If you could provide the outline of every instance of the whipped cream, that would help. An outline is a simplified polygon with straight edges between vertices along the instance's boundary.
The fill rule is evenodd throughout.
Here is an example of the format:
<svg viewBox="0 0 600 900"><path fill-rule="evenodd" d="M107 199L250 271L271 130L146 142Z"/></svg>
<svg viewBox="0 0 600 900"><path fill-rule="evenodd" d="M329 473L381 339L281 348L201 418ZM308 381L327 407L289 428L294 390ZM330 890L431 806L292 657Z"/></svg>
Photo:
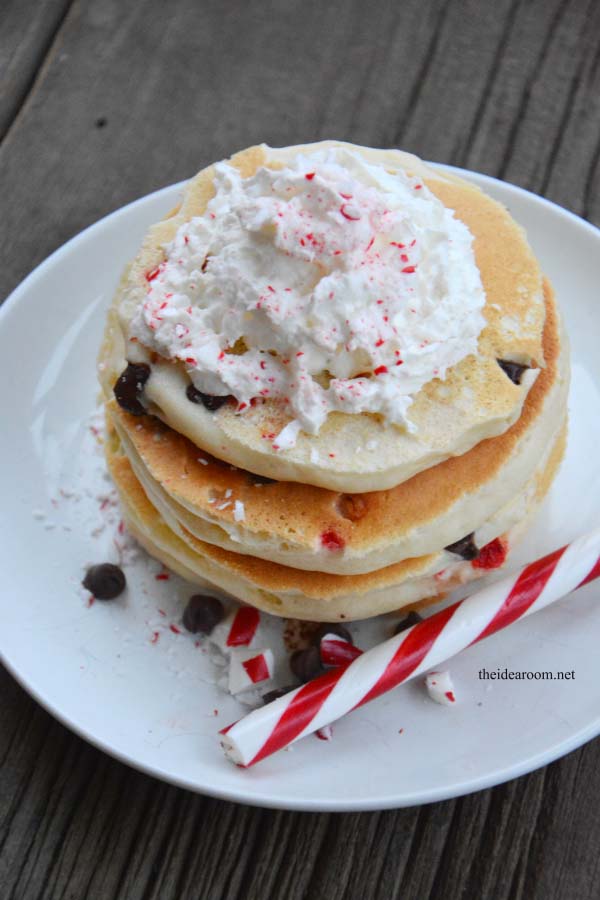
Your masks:
<svg viewBox="0 0 600 900"><path fill-rule="evenodd" d="M393 171L367 160L356 150L336 146L289 156L275 168L261 167L252 177L242 178L238 170L226 162L215 165L214 194L203 215L183 223L165 249L165 261L148 275L148 293L130 322L130 336L169 359L183 362L195 386L205 394L234 395L242 412L255 397L283 401L294 425L277 448L292 446L300 428L315 434L332 411L381 414L388 422L412 428L407 415L413 397L429 380L445 377L447 369L477 350L477 339L485 323L481 311L486 300L472 246L472 235L418 178L399 168Z"/></svg>

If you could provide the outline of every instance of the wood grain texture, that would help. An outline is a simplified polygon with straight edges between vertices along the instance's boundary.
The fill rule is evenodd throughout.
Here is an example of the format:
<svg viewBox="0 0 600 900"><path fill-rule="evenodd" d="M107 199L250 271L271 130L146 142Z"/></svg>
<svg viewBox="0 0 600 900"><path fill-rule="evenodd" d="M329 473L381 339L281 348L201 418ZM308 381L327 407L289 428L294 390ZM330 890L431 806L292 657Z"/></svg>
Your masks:
<svg viewBox="0 0 600 900"><path fill-rule="evenodd" d="M7 3L1 30L0 165L3 264L0 271L2 297L47 254L96 218L151 190L187 176L210 161L256 141L283 144L333 137L370 144L402 146L424 157L478 169L534 189L600 225L600 5L594 0L397 0L367 4L359 0L260 2L121 0ZM47 898L262 900L269 898L361 898L527 900L586 900L600 896L600 806L600 742L594 742L545 769L489 791L421 808L364 814L307 814L252 809L190 794L130 770L72 735L32 701L6 672L0 668L0 895L8 900Z"/></svg>
<svg viewBox="0 0 600 900"><path fill-rule="evenodd" d="M55 35L60 29L72 0L4 0L1 7L0 44L0 142L2 140L33 85L42 63L49 54Z"/></svg>

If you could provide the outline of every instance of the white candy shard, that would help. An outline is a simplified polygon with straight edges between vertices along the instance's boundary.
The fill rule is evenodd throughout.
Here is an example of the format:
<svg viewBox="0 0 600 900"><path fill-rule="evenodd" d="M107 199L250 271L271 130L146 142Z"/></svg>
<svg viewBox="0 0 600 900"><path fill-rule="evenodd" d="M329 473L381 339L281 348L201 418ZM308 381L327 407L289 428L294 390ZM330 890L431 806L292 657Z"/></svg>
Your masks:
<svg viewBox="0 0 600 900"><path fill-rule="evenodd" d="M301 429L301 423L297 420L292 420L281 430L274 440L273 445L274 449L283 450L289 449L295 445L299 432Z"/></svg>
<svg viewBox="0 0 600 900"><path fill-rule="evenodd" d="M328 741L332 740L333 734L333 730L331 725L326 725L319 729L315 732L316 736L321 740Z"/></svg>
<svg viewBox="0 0 600 900"><path fill-rule="evenodd" d="M425 678L425 684L430 698L441 705L452 705L456 703L456 699L454 691L454 686L449 671L432 671Z"/></svg>
<svg viewBox="0 0 600 900"><path fill-rule="evenodd" d="M214 627L208 638L209 643L217 649L225 656L229 656L232 648L226 644L234 618L234 613L231 613L220 623Z"/></svg>

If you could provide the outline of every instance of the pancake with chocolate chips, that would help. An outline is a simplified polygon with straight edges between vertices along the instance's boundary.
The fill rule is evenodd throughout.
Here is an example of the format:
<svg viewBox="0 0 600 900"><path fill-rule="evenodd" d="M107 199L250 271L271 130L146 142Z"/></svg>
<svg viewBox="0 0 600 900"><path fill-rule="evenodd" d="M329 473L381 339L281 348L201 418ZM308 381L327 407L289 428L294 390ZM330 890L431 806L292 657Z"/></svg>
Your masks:
<svg viewBox="0 0 600 900"><path fill-rule="evenodd" d="M366 618L442 596L459 585L501 566L554 479L566 443L569 350L551 286L543 278L522 230L502 207L467 182L406 154L326 142L278 150L257 146L200 173L186 187L180 206L149 231L141 251L123 276L108 318L98 364L108 424L107 459L131 531L150 553L194 583L214 585L245 602L284 617L317 621Z"/></svg>
<svg viewBox="0 0 600 900"><path fill-rule="evenodd" d="M482 442L467 453L444 462L387 491L350 495L293 482L271 482L226 464L204 452L156 418L130 415L112 399L106 406L139 481L168 508L171 515L196 538L223 548L302 569L341 574L367 573L402 560L431 553L460 542L463 537L481 527L496 511L518 494L550 452L557 426L565 420L568 385L568 356L550 287L546 285L547 311L543 347L546 365L529 393L519 420L503 435Z"/></svg>
<svg viewBox="0 0 600 900"><path fill-rule="evenodd" d="M308 433L290 410L291 395L271 397L265 386L248 402L237 402L223 385L223 369L205 377L212 390L192 383L202 362L186 350L187 332L194 327L194 307L170 307L178 284L204 309L202 285L215 278L214 270L227 272L227 253L210 255L188 263L185 277L172 273L173 286L159 305L154 299L167 264L176 271L178 241L189 240L180 253L187 253L197 234L190 238L181 229L201 220L215 194L215 166L204 170L189 182L179 208L149 231L141 250L121 282L109 319L101 359L103 383L108 397L127 364L152 364L152 374L144 386L145 408L206 453L263 476L352 494L390 489L449 457L461 455L483 440L504 433L519 417L527 396L545 364L542 339L545 312L540 269L522 231L505 209L471 184L444 171L431 168L410 154L326 143L276 150L265 146L253 147L231 158L228 171L249 179L283 171L299 157L315 169L300 178L315 177L305 184L316 185L322 160L335 153L341 161L353 159L366 183L379 171L381 197L401 184L415 187L415 215L425 201L432 206L439 228L468 228L473 237L473 270L483 287L482 328L472 350L438 377L434 363L426 384L415 377L415 388L399 421L389 418L411 381L410 364L417 373L430 349L433 360L447 352L446 343L460 345L462 327L451 318L462 313L458 303L446 317L442 301L434 311L424 279L434 285L441 276L438 265L427 268L427 252L416 258L409 255L419 248L386 238L385 253L393 243L405 292L399 306L395 298L377 326L387 330L401 316L400 333L374 341L370 351L350 349L361 338L362 312L346 320L353 336L330 348L330 360L348 356L348 378L338 381L326 370L312 373L300 368L304 350L285 356L283 345L258 347L261 332L257 324L275 287L267 282L263 299L248 300L247 333L233 332L228 344L221 335L216 366L240 367L251 353L256 359L256 372L247 367L240 378L254 378L262 385L263 370L274 371L270 380L276 382L284 368L297 368L299 382L291 382L294 391L310 390L314 408L338 384L337 402L342 405L355 390L367 412L330 411L316 433ZM322 240L310 231L299 240L312 246L303 264L322 282L339 275L333 256L319 257ZM417 317L440 339L418 341L419 325L410 324L410 299L412 290L424 293ZM248 268L270 238L271 224L249 224L252 237ZM170 318L177 323L168 327L171 343L182 342L176 356L165 358L158 335ZM154 303L152 317L144 331L148 345L132 334L132 321L140 322L140 310ZM276 344L278 330L301 311L291 310L286 318L276 305L268 320ZM360 214L345 201L334 214L352 231ZM329 315L320 300L312 316L317 325ZM290 253L271 256L274 283L278 268ZM400 347L387 355L388 364L377 364L388 344ZM371 241L364 247L366 262L375 266ZM200 352L210 355L217 352L213 342ZM347 293L348 317L353 316L351 294ZM464 327L480 315L475 306ZM459 267L448 275L449 292ZM379 316L377 304L375 300L368 316ZM196 227L201 236L210 226L209 222ZM412 345L401 350L410 330ZM441 335L458 331L447 343ZM379 397L378 404L369 406L371 395ZM406 369L406 385L397 380Z"/></svg>
<svg viewBox="0 0 600 900"><path fill-rule="evenodd" d="M564 426L555 439L549 456L515 498L475 532L473 538L478 547L478 557L468 561L446 550L397 563L367 574L347 576L300 570L231 551L197 539L164 508L157 499L146 493L136 476L114 430L106 448L109 470L117 487L128 528L148 552L183 577L204 587L214 585L236 598L277 616L326 622L362 619L443 597L450 590L504 564L508 553L547 492L564 452L566 431Z"/></svg>

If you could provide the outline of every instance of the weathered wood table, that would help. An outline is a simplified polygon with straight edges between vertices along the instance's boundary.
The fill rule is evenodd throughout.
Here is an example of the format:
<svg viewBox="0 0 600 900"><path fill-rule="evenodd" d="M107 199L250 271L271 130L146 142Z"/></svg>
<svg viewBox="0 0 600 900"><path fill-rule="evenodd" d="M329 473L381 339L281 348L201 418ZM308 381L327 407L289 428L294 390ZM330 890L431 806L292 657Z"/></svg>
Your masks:
<svg viewBox="0 0 600 900"><path fill-rule="evenodd" d="M136 0L3 0L0 13L0 147L1 246L0 295L4 296L46 255L95 219L154 189L186 177L205 164L256 141L280 145L332 137L379 146L401 146L422 156L493 174L540 193L600 224L600 5L594 0L378 0L253 2ZM600 741L595 741L545 769L492 790L421 808L366 814L304 814L253 809L190 794L137 773L95 750L53 720L3 670L0 674L0 896L4 898L261 898L457 898L573 900L600 897Z"/></svg>

